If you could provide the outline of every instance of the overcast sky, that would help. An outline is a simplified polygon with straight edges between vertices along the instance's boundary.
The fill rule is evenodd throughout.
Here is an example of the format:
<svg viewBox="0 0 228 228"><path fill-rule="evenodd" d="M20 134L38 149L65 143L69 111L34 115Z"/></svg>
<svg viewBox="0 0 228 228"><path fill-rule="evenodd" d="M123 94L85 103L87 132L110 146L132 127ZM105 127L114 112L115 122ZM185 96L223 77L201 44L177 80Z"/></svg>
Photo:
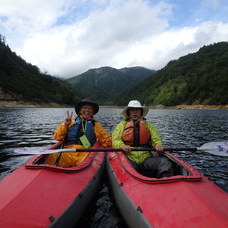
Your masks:
<svg viewBox="0 0 228 228"><path fill-rule="evenodd" d="M170 61L190 53L198 51L200 47L222 41L228 41L228 5L227 0L0 0L0 33L6 37L6 41L10 48L28 62L39 67L41 71L58 77L67 78L80 74L92 68L98 68L104 66L110 66L118 69L123 67L142 66L152 69L158 70L162 68Z"/></svg>

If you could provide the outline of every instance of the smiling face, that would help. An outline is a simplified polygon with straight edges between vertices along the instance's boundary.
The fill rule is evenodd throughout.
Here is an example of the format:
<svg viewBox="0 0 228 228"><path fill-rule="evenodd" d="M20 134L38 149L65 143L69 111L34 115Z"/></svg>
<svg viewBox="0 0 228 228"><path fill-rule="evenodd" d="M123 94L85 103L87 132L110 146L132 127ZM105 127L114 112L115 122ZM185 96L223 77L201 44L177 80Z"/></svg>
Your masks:
<svg viewBox="0 0 228 228"><path fill-rule="evenodd" d="M134 121L138 120L142 115L142 109L140 108L129 108L129 111L128 109L130 119Z"/></svg>
<svg viewBox="0 0 228 228"><path fill-rule="evenodd" d="M92 105L88 104L85 104L80 108L79 113L80 113L82 118L86 120L90 120L92 117L94 113L94 110Z"/></svg>

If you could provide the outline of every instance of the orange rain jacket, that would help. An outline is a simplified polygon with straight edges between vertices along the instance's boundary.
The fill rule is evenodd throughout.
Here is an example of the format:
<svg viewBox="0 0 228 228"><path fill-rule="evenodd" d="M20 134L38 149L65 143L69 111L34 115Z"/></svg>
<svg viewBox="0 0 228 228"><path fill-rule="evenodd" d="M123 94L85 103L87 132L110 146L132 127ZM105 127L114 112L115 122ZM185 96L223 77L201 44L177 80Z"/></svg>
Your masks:
<svg viewBox="0 0 228 228"><path fill-rule="evenodd" d="M80 152L74 153L76 152L65 152L63 153L62 153L57 165L65 168L75 166L83 162L89 153L90 152ZM112 139L110 135L106 132L99 122L95 121L94 127L94 131L99 142L105 147L111 147L112 145ZM54 134L54 139L58 141L64 140L65 136L66 136L68 131L68 128L63 122L57 129ZM47 164L54 165L56 161L58 154L59 153L48 154L45 160L46 165ZM85 148L81 145L77 144L74 144L70 145L65 145L64 148L74 148L81 149ZM71 127L75 122L75 120L72 120L70 126L68 127Z"/></svg>

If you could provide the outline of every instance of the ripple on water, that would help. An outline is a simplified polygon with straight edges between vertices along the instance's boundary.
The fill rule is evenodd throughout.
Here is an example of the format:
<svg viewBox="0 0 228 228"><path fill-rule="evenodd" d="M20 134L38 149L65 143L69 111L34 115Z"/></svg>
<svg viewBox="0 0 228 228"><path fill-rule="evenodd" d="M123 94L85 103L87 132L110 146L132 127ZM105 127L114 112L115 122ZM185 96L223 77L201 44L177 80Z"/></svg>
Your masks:
<svg viewBox="0 0 228 228"><path fill-rule="evenodd" d="M53 133L58 125L64 121L67 110L74 112L74 108L19 108L17 109L0 109L0 164L1 178L28 160L32 156L20 156L13 153L14 148L21 147L27 149L42 149L56 142L53 139ZM151 109L146 117L157 128L160 133L164 146L167 147L193 148L202 146L204 143L212 141L227 141L228 135L228 111L224 110L215 111L203 110L161 110ZM228 161L228 157L214 156L201 151L193 152L187 151L173 152L176 156L182 159L198 170L223 189L228 192L228 170L227 165ZM85 227L108 227L105 225L109 224L121 226L121 220L116 209L111 196L108 186L105 181L101 188L94 205L91 210L91 214L88 220L91 225ZM122 110L113 108L109 109L101 107L99 112L95 117L104 127L107 132L111 133L116 125L123 119L120 114Z"/></svg>

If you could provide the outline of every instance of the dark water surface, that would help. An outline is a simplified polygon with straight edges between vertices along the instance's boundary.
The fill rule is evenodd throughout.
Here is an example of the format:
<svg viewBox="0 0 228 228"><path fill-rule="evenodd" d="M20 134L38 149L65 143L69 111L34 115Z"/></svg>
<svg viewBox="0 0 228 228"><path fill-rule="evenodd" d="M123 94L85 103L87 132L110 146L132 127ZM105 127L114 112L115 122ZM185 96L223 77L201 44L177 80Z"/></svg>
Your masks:
<svg viewBox="0 0 228 228"><path fill-rule="evenodd" d="M12 152L16 148L31 148L42 149L56 142L53 139L53 133L58 125L65 120L67 110L74 111L74 109L60 108L0 108L0 179L10 172L28 160L32 156L21 156ZM228 141L228 110L150 110L147 119L154 124L159 131L165 147L182 147L186 148L199 147L205 143L216 141ZM192 152L185 151L173 153L197 169L215 183L228 192L228 157L215 156L204 152ZM106 227L121 227L122 225L117 210L115 210L110 194L110 190L105 180L97 198L96 204L92 207L94 209L90 213L92 218L91 227L103 227L105 221ZM113 129L122 118L120 115L122 109L110 108L101 108L99 112L95 117L110 134ZM101 221L100 225L98 221Z"/></svg>

